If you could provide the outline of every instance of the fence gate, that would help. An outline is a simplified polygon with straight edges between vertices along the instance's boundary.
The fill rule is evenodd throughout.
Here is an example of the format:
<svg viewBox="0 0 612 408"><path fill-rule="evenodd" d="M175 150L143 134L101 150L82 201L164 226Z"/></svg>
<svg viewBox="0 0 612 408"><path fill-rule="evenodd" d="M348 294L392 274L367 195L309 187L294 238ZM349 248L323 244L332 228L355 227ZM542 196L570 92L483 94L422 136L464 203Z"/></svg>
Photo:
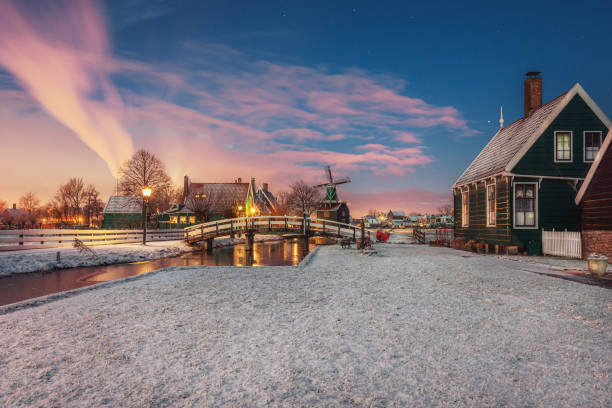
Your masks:
<svg viewBox="0 0 612 408"><path fill-rule="evenodd" d="M553 230L549 231L542 230L542 254L549 255L559 256L582 259L582 254L581 233L578 231L557 231Z"/></svg>

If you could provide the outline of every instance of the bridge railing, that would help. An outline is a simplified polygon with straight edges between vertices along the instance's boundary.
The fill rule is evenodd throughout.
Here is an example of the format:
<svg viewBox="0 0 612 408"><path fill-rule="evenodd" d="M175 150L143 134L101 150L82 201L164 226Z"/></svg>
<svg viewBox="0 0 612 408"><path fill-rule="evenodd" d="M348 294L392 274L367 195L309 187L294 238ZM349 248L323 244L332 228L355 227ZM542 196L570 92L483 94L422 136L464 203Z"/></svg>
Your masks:
<svg viewBox="0 0 612 408"><path fill-rule="evenodd" d="M189 241L199 240L208 237L214 237L244 232L248 230L263 231L277 231L290 232L295 231L295 233L302 234L306 231L356 238L358 234L357 230L359 227L348 224L316 218L306 218L295 216L260 216L256 217L244 217L207 222L185 228L186 238Z"/></svg>

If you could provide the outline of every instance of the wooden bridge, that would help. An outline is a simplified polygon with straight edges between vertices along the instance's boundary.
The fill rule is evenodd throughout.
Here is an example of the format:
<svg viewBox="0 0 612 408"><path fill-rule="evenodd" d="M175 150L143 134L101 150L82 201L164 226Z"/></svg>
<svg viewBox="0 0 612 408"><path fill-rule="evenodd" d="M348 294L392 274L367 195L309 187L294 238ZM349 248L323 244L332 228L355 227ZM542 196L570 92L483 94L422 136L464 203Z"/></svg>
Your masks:
<svg viewBox="0 0 612 408"><path fill-rule="evenodd" d="M364 234L363 226L359 226L322 219L294 216L260 216L256 217L247 217L219 220L196 225L185 228L185 237L189 244L206 243L207 250L212 248L214 238L226 236L245 235L247 239L247 249L252 249L255 233L275 233L281 235L288 235L301 236L307 239L312 236L327 236L343 238L347 238L355 242Z"/></svg>

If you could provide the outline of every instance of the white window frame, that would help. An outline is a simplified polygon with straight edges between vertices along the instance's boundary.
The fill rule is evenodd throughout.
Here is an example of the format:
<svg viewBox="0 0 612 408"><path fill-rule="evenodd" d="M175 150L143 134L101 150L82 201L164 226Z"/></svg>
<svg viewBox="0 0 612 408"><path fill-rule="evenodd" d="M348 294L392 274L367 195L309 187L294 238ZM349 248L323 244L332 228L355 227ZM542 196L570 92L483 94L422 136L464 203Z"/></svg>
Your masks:
<svg viewBox="0 0 612 408"><path fill-rule="evenodd" d="M466 191L461 191L461 219L462 227L469 227L469 189ZM464 194L467 196L467 205L465 205ZM465 212L464 214L464 210L465 208Z"/></svg>
<svg viewBox="0 0 612 408"><path fill-rule="evenodd" d="M496 227L496 218L497 196L497 192L496 181L493 181L493 182L486 184L485 192L486 208L486 226L489 227ZM490 223L490 219L489 215L491 210L491 208L489 208L490 203L489 200L489 187L492 186L495 188L495 207L493 210L494 216L494 220L495 220L493 224Z"/></svg>
<svg viewBox="0 0 612 408"><path fill-rule="evenodd" d="M539 211L538 207L539 191L539 182L513 182L512 185L513 206L512 211L513 225L513 229L528 229L537 230L539 227ZM522 185L527 184L531 184L535 186L534 190L535 192L534 213L535 211L535 222L534 226L516 226L516 187L517 183Z"/></svg>
<svg viewBox="0 0 612 408"><path fill-rule="evenodd" d="M586 133L598 133L600 142L599 149L600 147L600 150L603 143L602 136L602 131L598 131L586 130L588 131L583 131L583 161L586 163L592 163L595 159L594 157L593 160L587 160L586 157Z"/></svg>
<svg viewBox="0 0 612 408"><path fill-rule="evenodd" d="M573 131L563 130L559 130L554 132L554 143L553 147L554 151L553 152L554 162L557 163L572 163L573 161ZM568 160L558 160L557 157L557 134L559 133L569 133L570 137L569 143L570 149L570 159Z"/></svg>

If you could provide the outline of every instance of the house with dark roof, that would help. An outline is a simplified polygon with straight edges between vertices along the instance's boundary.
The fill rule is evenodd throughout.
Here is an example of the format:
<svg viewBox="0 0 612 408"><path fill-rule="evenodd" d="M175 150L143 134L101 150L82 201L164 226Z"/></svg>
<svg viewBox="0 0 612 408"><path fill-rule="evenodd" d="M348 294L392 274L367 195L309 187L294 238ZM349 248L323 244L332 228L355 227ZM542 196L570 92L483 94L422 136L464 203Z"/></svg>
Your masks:
<svg viewBox="0 0 612 408"><path fill-rule="evenodd" d="M585 180L580 187L575 199L575 204L580 206L581 224L582 254L587 257L595 254L604 255L612 259L612 140L612 130L606 136L604 142L588 172Z"/></svg>
<svg viewBox="0 0 612 408"><path fill-rule="evenodd" d="M542 230L557 230L580 231L580 211L575 199L579 185L585 178L611 126L610 120L606 116L579 84L542 106L542 78L532 71L524 82L525 102L523 117L504 127L503 116L500 120L500 128L492 138L452 186L454 198L454 221L455 237L460 240L483 242L496 245L526 247L531 241L533 246L541 246Z"/></svg>

